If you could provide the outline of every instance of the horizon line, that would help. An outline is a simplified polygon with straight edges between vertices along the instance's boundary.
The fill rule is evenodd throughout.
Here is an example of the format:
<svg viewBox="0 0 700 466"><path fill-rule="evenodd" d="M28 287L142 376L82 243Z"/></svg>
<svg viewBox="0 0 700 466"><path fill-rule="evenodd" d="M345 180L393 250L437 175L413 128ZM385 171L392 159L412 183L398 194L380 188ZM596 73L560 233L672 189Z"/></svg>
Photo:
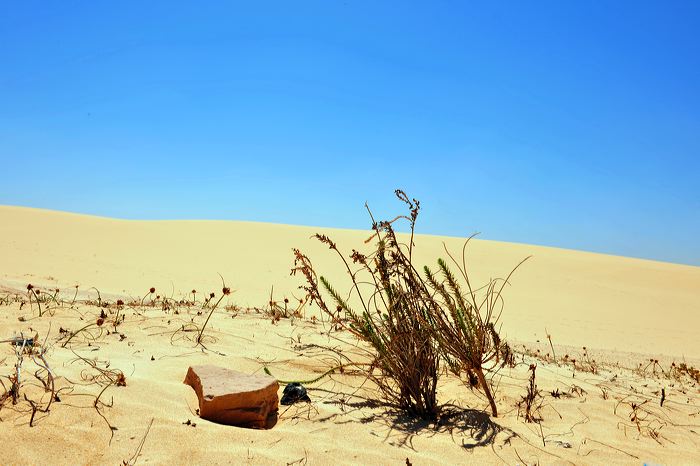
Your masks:
<svg viewBox="0 0 700 466"><path fill-rule="evenodd" d="M356 228L325 225L317 225L295 224L268 221L220 218L173 218L155 219L118 217L59 209L54 209L24 205L0 204L0 209L4 208L39 211L106 220L112 220L128 222L227 222L257 224L275 226L285 226L299 228L313 228L362 232L371 232L372 228ZM416 230L415 235L420 236L439 237L468 240L472 238L478 241L482 241L560 250L578 253L601 255L639 261L662 263L695 268L700 268L699 264L695 264L656 259L647 257L629 256L592 250L557 246L539 243L530 243L484 237L480 231L464 236L435 233L427 233ZM398 234L408 234L408 232L397 230Z"/></svg>

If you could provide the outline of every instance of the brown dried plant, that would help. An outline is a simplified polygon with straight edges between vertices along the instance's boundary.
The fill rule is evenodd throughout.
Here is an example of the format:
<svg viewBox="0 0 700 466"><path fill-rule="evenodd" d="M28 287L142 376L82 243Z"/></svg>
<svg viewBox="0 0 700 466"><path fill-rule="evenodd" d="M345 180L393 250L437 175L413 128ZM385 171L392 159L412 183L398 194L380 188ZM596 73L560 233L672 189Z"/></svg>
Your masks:
<svg viewBox="0 0 700 466"><path fill-rule="evenodd" d="M435 393L440 363L443 359L452 372L482 390L488 400L493 416L497 416L497 408L486 374L502 365L513 364L513 355L508 345L502 341L496 329L502 308L502 291L517 266L505 280L493 280L484 287L474 290L469 280L463 254L462 266L446 251L459 270L469 292L465 294L443 259L438 260L440 277L425 266L423 277L414 266L413 255L415 225L421 204L398 189L395 196L407 205L410 214L397 216L393 220L376 222L368 207L374 233L366 242L375 241L375 250L368 256L354 249L349 257L360 268L355 271L330 237L317 234L316 238L338 254L351 280L350 298L346 299L322 276L318 277L308 257L295 249L295 267L291 273L301 272L306 279L305 289L311 302L316 302L337 326L346 328L374 349L375 365L381 375L373 378L387 401L412 414L428 417L436 416L439 410ZM408 245L400 243L393 224L401 219L409 221L410 235ZM325 303L319 289L319 282L338 305L335 312Z"/></svg>
<svg viewBox="0 0 700 466"><path fill-rule="evenodd" d="M282 319L295 318L303 318L303 310L309 298L308 295L301 299L293 297L294 305L289 298L285 297L280 301L274 299L274 288L271 288L268 304L267 306L259 307L252 307L253 310L264 315L270 319L273 324L278 322Z"/></svg>
<svg viewBox="0 0 700 466"><path fill-rule="evenodd" d="M231 293L231 289L226 286L224 278L220 276L222 280L222 295L218 300L212 307L205 321L200 330L196 339L196 344L204 346L202 342L203 341L204 333L208 323L214 312L223 299ZM209 298L213 299L214 295L212 292Z"/></svg>
<svg viewBox="0 0 700 466"><path fill-rule="evenodd" d="M346 299L322 276L318 278L308 258L295 249L296 263L292 273L301 272L307 280L306 290L311 301L316 303L332 319L332 323L348 330L371 346L373 360L365 374L377 384L385 402L411 415L427 419L436 419L440 410L436 397L436 392L439 369L439 354L429 327L424 324L428 319L429 306L427 289L420 275L413 266L408 255L404 254L393 230L392 223L400 218L408 219L413 233L419 203L413 202L411 217L400 216L389 222L373 222L374 235L369 240L376 239L376 250L370 257L353 250L350 258L360 269L355 271L333 241L325 235L315 235L316 239L325 244L339 256L350 278L351 284L351 293L355 293L361 310L355 311L355 304ZM335 312L325 303L319 289L319 282L337 304ZM368 292L360 286L359 272L364 272L370 284ZM397 196L404 201L409 200L403 192L397 191Z"/></svg>
<svg viewBox="0 0 700 466"><path fill-rule="evenodd" d="M526 396L525 394L517 404L518 410L518 414L522 416L527 423L538 422L541 420L539 413L542 406L543 398L536 384L536 364L529 365L530 375ZM552 395L556 397L561 395Z"/></svg>

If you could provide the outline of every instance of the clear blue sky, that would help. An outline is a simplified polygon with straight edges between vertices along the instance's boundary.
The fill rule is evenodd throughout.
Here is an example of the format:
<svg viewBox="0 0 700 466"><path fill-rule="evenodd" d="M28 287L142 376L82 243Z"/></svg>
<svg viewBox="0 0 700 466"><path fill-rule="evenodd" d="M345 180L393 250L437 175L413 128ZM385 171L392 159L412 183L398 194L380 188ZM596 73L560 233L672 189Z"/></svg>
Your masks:
<svg viewBox="0 0 700 466"><path fill-rule="evenodd" d="M3 2L0 14L0 203L137 219L187 218L230 219L355 228L370 226L362 204L367 200L380 217L401 210L391 191L398 186L421 200L424 208L418 232L462 236L481 230L483 238L557 246L700 265L700 2L635 1L389 2L336 1L224 2Z"/></svg>

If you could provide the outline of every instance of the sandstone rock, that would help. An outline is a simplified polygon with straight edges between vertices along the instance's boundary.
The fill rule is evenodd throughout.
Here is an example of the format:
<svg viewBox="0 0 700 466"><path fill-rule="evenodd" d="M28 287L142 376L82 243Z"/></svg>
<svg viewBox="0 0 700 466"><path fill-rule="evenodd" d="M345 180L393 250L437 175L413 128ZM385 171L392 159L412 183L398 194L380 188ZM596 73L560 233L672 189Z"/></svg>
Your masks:
<svg viewBox="0 0 700 466"><path fill-rule="evenodd" d="M278 382L272 377L265 375L250 375L225 368L211 365L199 365L189 367L184 383L190 385L198 395L200 416L205 419L222 424L256 428L269 428L275 424L278 407Z"/></svg>

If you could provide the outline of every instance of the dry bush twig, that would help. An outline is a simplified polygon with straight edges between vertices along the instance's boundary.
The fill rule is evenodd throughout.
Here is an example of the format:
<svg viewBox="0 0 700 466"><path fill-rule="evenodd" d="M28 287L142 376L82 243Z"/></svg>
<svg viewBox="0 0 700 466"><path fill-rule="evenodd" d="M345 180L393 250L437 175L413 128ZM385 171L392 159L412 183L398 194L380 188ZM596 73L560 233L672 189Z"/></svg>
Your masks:
<svg viewBox="0 0 700 466"><path fill-rule="evenodd" d="M99 393L95 397L93 405L97 413L105 422L110 430L110 445L114 436L114 432L118 429L111 424L100 408L113 406L113 400L109 404L102 401L101 399L104 393L112 386L123 387L127 386L125 374L120 369L108 369L109 363L106 368L100 367L97 359L91 360L80 355L71 350L76 357L75 361L81 361L96 373L86 372L86 370L81 371L81 378L84 382L97 384L98 386L102 387Z"/></svg>
<svg viewBox="0 0 700 466"><path fill-rule="evenodd" d="M20 400L20 393L23 383L23 370L25 357L32 360L39 369L34 372L34 377L41 382L43 389L50 394L45 406L42 401L32 400L24 391L21 397L28 403L31 409L31 414L29 422L30 427L35 426L35 418L37 413L48 413L53 402L59 400L55 380L55 375L46 358L46 354L49 348L46 343L49 333L48 331L43 343L38 342L38 333L31 337L26 337L22 334L18 337L4 341L11 343L15 348L15 354L17 358L15 365L15 373L9 377L12 386L0 399L0 406L6 399L11 397L15 406ZM46 372L45 379L40 373Z"/></svg>
<svg viewBox="0 0 700 466"><path fill-rule="evenodd" d="M31 306L32 302L32 296L37 304L40 318L42 316L42 312L41 305L38 295L38 293L40 293L39 289L35 288L32 284L28 284L26 288L27 288L30 306Z"/></svg>
<svg viewBox="0 0 700 466"><path fill-rule="evenodd" d="M444 260L438 259L438 265L444 281L439 281L436 275L426 266L424 272L428 283L432 291L428 325L442 355L448 366L455 375L466 374L471 387L478 386L484 393L490 405L493 417L497 417L497 408L493 394L485 374L495 369L500 362L501 367L514 364L513 354L509 345L502 340L496 329L502 310L502 293L511 276L528 258L520 262L504 280L491 280L484 288L484 297L478 297L478 290L472 287L467 271L466 260L466 248L473 236L463 244L461 265L452 255L443 244L445 251L459 271L467 288L467 293L463 293L460 285Z"/></svg>
<svg viewBox="0 0 700 466"><path fill-rule="evenodd" d="M214 312L225 296L228 296L231 292L230 288L226 286L226 285L222 276L222 281L223 285L222 290L222 294L218 301L214 305L211 309L203 325L202 326L196 339L196 343L203 346L202 341L204 332L209 321Z"/></svg>
<svg viewBox="0 0 700 466"><path fill-rule="evenodd" d="M530 376L526 395L517 403L518 409L518 415L523 417L526 422L530 423L534 422L538 423L541 419L539 413L543 402L543 398L536 384L536 364L531 364L529 368Z"/></svg>

